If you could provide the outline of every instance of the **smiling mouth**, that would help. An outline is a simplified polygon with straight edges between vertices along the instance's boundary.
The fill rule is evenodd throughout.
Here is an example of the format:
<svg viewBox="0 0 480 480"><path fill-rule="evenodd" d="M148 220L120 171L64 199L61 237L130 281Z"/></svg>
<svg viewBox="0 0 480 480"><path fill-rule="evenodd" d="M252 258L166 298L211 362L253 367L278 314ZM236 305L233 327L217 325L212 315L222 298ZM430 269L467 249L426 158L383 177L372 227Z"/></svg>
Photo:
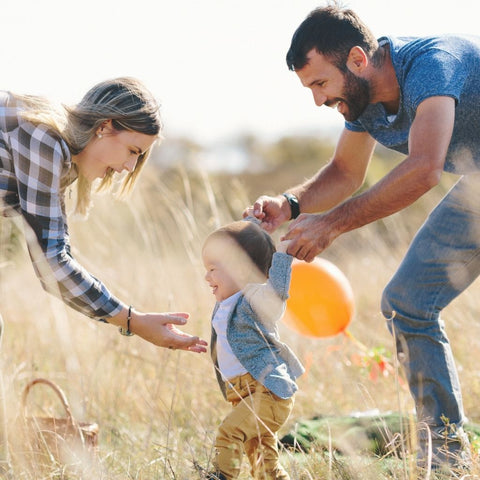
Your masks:
<svg viewBox="0 0 480 480"><path fill-rule="evenodd" d="M345 115L347 107L347 106L346 102L342 99L337 98L333 100L325 103L325 105L329 107L329 108L336 109L340 114Z"/></svg>

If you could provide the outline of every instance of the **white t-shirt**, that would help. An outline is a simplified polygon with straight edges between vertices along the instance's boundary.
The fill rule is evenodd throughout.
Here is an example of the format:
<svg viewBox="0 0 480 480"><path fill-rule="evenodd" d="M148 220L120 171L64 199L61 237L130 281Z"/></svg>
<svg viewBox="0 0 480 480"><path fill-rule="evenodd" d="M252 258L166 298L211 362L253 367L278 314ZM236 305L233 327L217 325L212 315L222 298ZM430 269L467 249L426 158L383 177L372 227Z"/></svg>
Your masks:
<svg viewBox="0 0 480 480"><path fill-rule="evenodd" d="M235 356L227 340L226 334L227 326L227 320L232 309L237 302L241 293L240 291L219 303L218 308L212 320L212 324L217 336L216 348L217 352L217 359L220 372L224 380L227 380L247 373L247 371Z"/></svg>

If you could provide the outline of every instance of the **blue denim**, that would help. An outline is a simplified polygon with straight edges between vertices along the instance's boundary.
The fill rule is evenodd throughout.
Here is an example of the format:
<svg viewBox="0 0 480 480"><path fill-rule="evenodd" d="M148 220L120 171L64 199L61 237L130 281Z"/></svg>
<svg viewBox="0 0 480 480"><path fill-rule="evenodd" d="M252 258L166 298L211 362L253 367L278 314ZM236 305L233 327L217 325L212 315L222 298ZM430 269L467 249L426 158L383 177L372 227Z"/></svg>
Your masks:
<svg viewBox="0 0 480 480"><path fill-rule="evenodd" d="M461 178L436 207L416 235L398 270L384 290L382 301L382 312L387 319L388 327L395 337L398 357L404 367L412 396L415 402L417 418L420 426L420 456L425 456L429 440L433 448L433 459L448 460L448 455L440 451L446 447L452 453L468 450L468 441L462 427L465 421L460 384L452 352L441 315L442 310L471 284L480 273L480 174L472 174Z"/></svg>

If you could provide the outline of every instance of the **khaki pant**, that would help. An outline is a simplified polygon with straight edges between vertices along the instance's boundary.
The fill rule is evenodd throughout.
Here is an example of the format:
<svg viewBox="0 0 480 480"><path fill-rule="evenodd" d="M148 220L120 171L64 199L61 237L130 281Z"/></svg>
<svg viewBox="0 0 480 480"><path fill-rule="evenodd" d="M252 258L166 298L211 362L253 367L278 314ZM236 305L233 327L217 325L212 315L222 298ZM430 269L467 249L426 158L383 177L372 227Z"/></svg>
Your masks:
<svg viewBox="0 0 480 480"><path fill-rule="evenodd" d="M227 400L232 403L232 410L219 426L215 444L216 449L215 468L228 480L235 479L239 476L243 453L247 455L251 468L252 476L259 480L289 480L289 476L280 464L277 443L277 432L289 417L294 403L293 397L288 399L282 399L271 392L247 373L227 382Z"/></svg>

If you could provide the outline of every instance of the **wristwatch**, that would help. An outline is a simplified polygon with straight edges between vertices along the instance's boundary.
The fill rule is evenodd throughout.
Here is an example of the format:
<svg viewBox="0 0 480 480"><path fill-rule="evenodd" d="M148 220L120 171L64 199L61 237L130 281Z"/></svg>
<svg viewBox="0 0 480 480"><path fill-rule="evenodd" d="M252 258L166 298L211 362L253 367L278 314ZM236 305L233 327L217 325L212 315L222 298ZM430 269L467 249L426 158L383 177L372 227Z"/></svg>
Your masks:
<svg viewBox="0 0 480 480"><path fill-rule="evenodd" d="M290 206L291 210L291 215L290 220L297 218L300 214L300 209L299 202L297 198L294 194L288 193L283 193L283 195L287 200Z"/></svg>

